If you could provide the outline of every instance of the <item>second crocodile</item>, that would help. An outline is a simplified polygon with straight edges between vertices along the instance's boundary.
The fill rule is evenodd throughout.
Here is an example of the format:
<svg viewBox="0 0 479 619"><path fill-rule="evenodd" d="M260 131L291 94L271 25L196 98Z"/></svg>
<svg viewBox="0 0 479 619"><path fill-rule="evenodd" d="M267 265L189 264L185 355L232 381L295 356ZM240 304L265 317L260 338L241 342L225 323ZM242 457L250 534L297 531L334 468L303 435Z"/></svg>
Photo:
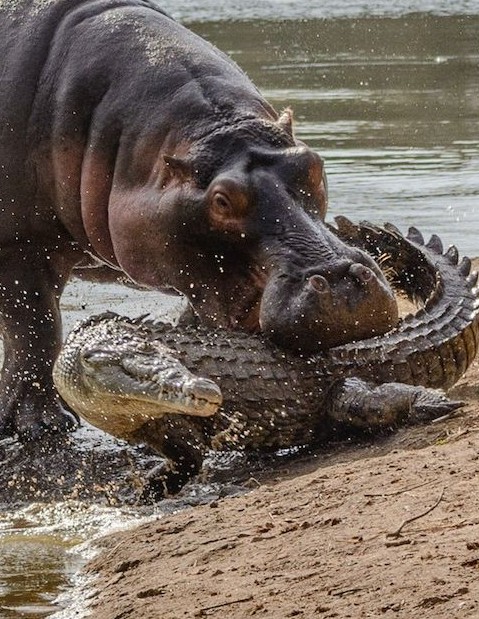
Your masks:
<svg viewBox="0 0 479 619"><path fill-rule="evenodd" d="M200 470L206 450L230 448L267 451L314 443L342 431L372 431L407 423L426 421L456 409L461 403L450 400L435 389L448 389L461 377L476 355L479 339L479 295L469 259L459 260L455 247L443 253L441 241L434 235L426 246L418 230L411 228L407 239L391 226L382 228L367 224L355 225L340 217L337 233L349 242L363 248L376 257L384 270L392 273L397 287L424 306L416 313L405 317L398 327L386 335L341 346L320 355L299 358L276 347L262 337L223 330L213 331L191 326L176 328L139 318L134 320L109 313L92 318L78 326L69 336L55 366L54 381L62 397L83 418L107 432L131 442L147 442L168 460L165 466L151 476L148 486L149 496L155 499L176 491Z"/></svg>

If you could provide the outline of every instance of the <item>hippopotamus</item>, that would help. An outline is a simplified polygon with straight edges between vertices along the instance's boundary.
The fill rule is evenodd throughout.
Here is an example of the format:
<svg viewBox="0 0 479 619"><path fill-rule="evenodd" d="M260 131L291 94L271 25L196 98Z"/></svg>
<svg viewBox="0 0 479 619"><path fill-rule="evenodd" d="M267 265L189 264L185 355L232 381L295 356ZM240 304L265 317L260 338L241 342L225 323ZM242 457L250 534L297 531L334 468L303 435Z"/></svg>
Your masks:
<svg viewBox="0 0 479 619"><path fill-rule="evenodd" d="M89 256L126 275L138 285L158 289L168 285L188 296L203 324L269 333L298 350L320 349L391 329L398 319L393 293L378 267L366 254L341 242L324 224L327 196L323 160L294 136L291 111L276 112L241 70L227 56L168 16L153 0L4 0L0 5L0 47L2 58L0 89L0 314L5 356L0 392L0 436L17 435L31 440L45 432L69 428L74 420L57 399L50 374L62 341L59 299L73 268Z"/></svg>

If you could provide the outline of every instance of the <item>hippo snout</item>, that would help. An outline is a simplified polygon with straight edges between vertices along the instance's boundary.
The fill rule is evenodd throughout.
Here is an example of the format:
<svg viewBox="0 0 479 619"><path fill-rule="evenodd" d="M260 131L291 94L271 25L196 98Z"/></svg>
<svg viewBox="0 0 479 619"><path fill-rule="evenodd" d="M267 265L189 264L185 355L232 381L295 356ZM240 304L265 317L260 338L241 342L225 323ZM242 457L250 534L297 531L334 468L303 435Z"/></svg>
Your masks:
<svg viewBox="0 0 479 619"><path fill-rule="evenodd" d="M280 345L305 353L317 352L348 342L386 333L398 323L398 310L395 296L384 276L372 260L367 264L346 259L334 268L323 269L308 268L302 276L283 274L271 277L264 291L260 311L260 328Z"/></svg>
<svg viewBox="0 0 479 619"><path fill-rule="evenodd" d="M374 282L376 275L372 269L360 263L354 263L348 268L347 273L352 276L352 281L355 281L359 284L366 285L370 282ZM307 285L319 294L326 294L331 291L331 287L326 277L319 274L315 274L307 276Z"/></svg>
<svg viewBox="0 0 479 619"><path fill-rule="evenodd" d="M312 288L312 290L320 294L325 294L330 291L330 287L325 277L318 275L314 275L309 277L308 281L308 285Z"/></svg>

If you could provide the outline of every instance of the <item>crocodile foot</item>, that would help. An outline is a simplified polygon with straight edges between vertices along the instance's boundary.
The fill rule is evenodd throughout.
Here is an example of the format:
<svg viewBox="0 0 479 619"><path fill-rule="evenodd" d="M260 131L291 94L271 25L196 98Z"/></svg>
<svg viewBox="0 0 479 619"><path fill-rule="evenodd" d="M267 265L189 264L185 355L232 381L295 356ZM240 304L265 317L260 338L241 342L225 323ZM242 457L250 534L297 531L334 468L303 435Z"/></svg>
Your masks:
<svg viewBox="0 0 479 619"><path fill-rule="evenodd" d="M349 378L337 383L333 388L330 395L328 414L329 419L345 428L371 431L389 428L402 424L424 423L436 418L446 415L463 406L463 402L448 399L442 391L399 383L387 383L379 385L375 385L357 378Z"/></svg>
<svg viewBox="0 0 479 619"><path fill-rule="evenodd" d="M200 472L206 448L205 438L201 429L201 423L197 425L194 418L173 414L147 422L136 434L135 442L145 442L160 455L165 458L165 462L153 468L148 474L141 494L139 498L140 502L153 503L179 492L188 481Z"/></svg>
<svg viewBox="0 0 479 619"><path fill-rule="evenodd" d="M199 470L190 470L187 468L177 468L173 466L168 461L153 468L146 477L142 490L139 497L140 504L153 504L167 497L177 494L181 489Z"/></svg>

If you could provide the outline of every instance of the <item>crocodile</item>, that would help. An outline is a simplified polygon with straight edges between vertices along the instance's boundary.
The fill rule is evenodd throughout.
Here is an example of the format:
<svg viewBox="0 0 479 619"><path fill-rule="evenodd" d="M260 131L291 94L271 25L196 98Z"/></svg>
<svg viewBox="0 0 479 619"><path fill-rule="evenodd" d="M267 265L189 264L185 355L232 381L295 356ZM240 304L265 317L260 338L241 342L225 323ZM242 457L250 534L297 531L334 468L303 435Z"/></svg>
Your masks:
<svg viewBox="0 0 479 619"><path fill-rule="evenodd" d="M404 424L422 422L450 413L463 403L448 399L443 392L456 383L475 357L479 339L479 292L469 258L460 260L455 246L444 252L439 238L434 234L426 245L420 231L411 227L406 238L393 225L354 224L344 218L337 218L337 235L369 252L394 281L394 286L420 306L388 334L338 346L318 355L296 355L278 347L264 337L222 329L210 330L195 325L175 327L141 317L134 319L107 313L89 319L72 330L54 367L54 383L67 404L86 420L109 433L132 442L146 442L167 459L161 470L153 472L145 487L153 500L176 491L200 470L207 449L228 449L270 451L302 445L311 445L344 432L378 431Z"/></svg>

